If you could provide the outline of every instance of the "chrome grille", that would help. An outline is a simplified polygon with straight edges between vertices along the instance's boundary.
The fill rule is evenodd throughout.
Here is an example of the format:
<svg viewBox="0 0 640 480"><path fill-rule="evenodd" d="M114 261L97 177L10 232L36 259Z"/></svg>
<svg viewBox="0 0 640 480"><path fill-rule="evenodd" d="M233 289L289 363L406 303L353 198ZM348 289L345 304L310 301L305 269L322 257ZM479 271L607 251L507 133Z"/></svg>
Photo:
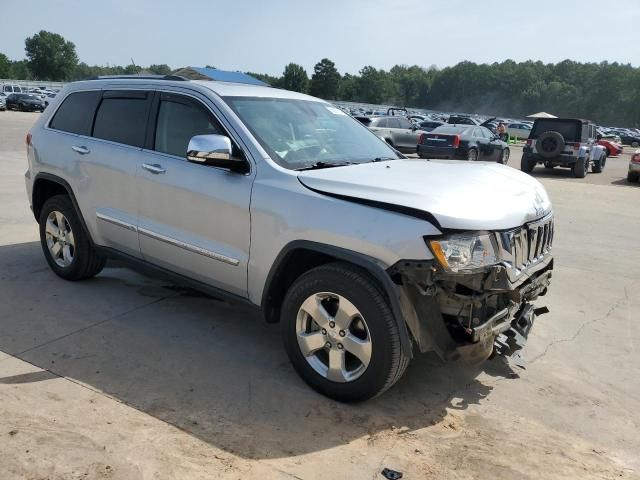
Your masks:
<svg viewBox="0 0 640 480"><path fill-rule="evenodd" d="M499 254L501 259L505 265L513 269L514 273L518 275L532 265L538 262L548 254L552 246L554 231L553 215L552 214L513 230L498 233Z"/></svg>

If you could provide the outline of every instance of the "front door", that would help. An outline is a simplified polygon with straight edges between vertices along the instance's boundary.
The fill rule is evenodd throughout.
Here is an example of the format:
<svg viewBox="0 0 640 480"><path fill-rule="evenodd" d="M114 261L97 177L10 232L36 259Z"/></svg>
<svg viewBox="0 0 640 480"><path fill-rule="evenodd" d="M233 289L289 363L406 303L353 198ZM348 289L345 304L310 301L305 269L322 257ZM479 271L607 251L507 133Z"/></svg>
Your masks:
<svg viewBox="0 0 640 480"><path fill-rule="evenodd" d="M186 156L188 142L194 135L211 134L228 135L209 108L193 97L170 93L158 93L151 122L155 127L155 133L143 153L139 173L139 219L138 228L141 252L145 260L172 271L241 296L247 297L247 270L250 240L250 219L249 208L253 174L235 173L225 169L188 162ZM236 148L236 155L243 154Z"/></svg>

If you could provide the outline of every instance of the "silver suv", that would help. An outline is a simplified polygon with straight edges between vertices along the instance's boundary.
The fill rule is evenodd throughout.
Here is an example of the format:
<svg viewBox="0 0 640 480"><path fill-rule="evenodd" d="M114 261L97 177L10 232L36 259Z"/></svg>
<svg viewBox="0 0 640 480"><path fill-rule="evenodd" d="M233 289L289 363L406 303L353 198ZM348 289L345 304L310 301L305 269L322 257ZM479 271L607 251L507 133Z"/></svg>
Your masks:
<svg viewBox="0 0 640 480"><path fill-rule="evenodd" d="M152 268L204 291L259 308L268 322L281 322L285 348L298 374L317 391L341 401L361 401L382 393L400 378L415 352L435 351L443 360L483 361L493 353L512 354L522 347L538 312L530 302L547 292L552 270L553 215L550 200L540 183L528 175L499 164L407 159L354 119L322 100L275 88L169 78L107 78L70 84L60 93L27 135L28 155L27 192L39 229L44 256L54 273L67 280L84 280L101 272L107 257L117 257Z"/></svg>

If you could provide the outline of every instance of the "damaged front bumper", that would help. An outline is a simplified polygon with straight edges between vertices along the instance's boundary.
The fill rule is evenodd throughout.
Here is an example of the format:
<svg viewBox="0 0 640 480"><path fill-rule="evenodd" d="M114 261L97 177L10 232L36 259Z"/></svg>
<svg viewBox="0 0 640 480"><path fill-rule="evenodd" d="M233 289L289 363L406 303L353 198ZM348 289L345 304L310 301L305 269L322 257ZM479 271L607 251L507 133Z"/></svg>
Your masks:
<svg viewBox="0 0 640 480"><path fill-rule="evenodd" d="M536 308L532 302L546 293L552 275L553 259L549 252L534 265L519 274L516 280L508 267L499 264L476 273L456 274L442 271L435 263L427 261L402 261L390 268L388 272L399 287L401 309L413 337L421 352L434 351L445 361L463 360L473 362L483 361L493 353L512 355L524 347L529 333L537 316L547 311L546 307Z"/></svg>

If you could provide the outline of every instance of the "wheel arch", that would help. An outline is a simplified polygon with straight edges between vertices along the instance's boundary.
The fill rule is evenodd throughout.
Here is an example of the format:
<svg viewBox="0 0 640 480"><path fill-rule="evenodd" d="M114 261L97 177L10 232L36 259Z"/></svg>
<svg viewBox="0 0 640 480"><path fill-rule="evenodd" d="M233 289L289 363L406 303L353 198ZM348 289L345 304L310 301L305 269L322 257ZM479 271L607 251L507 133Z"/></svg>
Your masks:
<svg viewBox="0 0 640 480"><path fill-rule="evenodd" d="M38 223L43 205L48 199L56 195L67 195L70 199L76 214L92 246L94 245L90 233L78 204L74 193L69 183L60 177L46 172L41 172L36 175L33 186L31 202L32 210L35 218Z"/></svg>
<svg viewBox="0 0 640 480"><path fill-rule="evenodd" d="M262 295L261 306L267 323L274 323L279 321L282 302L288 289L298 277L312 268L332 262L340 261L357 266L366 271L381 288L388 300L398 326L403 350L411 358L412 348L408 329L400 303L400 292L385 269L371 257L360 253L339 247L305 240L297 240L286 245L278 255L269 272Z"/></svg>

